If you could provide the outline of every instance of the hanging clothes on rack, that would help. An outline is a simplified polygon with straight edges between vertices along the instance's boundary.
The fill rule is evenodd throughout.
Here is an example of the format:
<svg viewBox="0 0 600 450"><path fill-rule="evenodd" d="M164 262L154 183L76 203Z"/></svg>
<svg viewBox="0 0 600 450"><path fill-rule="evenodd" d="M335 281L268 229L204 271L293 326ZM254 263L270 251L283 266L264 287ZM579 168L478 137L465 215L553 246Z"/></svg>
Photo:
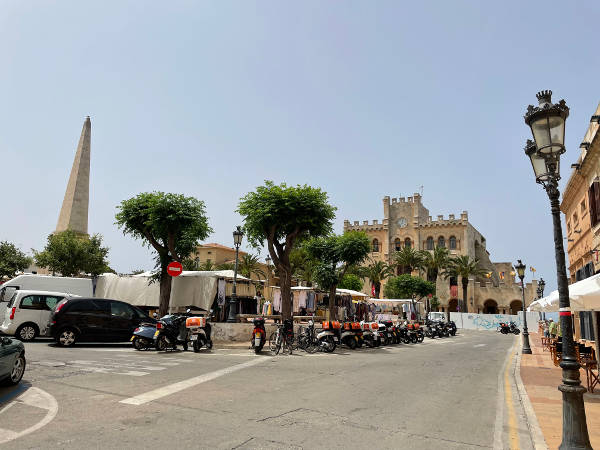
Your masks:
<svg viewBox="0 0 600 450"><path fill-rule="evenodd" d="M280 313L281 309L281 290L277 289L274 293L273 300L273 306L274 314Z"/></svg>
<svg viewBox="0 0 600 450"><path fill-rule="evenodd" d="M315 299L316 295L314 291L308 291L306 304L306 308L309 310L314 310L315 308Z"/></svg>
<svg viewBox="0 0 600 450"><path fill-rule="evenodd" d="M226 282L223 278L218 280L218 285L217 302L218 306L223 307L225 303L226 291Z"/></svg>
<svg viewBox="0 0 600 450"><path fill-rule="evenodd" d="M299 292L298 305L299 310L303 308L307 308L307 300L308 292L305 290L303 290Z"/></svg>

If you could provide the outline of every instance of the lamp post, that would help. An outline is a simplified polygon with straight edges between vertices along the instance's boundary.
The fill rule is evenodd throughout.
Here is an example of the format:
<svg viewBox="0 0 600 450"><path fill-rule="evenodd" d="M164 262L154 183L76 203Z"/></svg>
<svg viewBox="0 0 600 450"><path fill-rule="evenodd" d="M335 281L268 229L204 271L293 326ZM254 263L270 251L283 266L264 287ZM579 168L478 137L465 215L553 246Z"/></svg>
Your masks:
<svg viewBox="0 0 600 450"><path fill-rule="evenodd" d="M537 182L543 186L549 197L553 222L556 266L560 313L560 325L562 332L562 359L560 365L562 369L562 384L557 388L562 392L563 402L563 431L560 449L591 449L587 427L583 396L586 389L581 386L579 369L580 365L576 359L573 338L570 304L568 288L559 199L560 195L558 184L560 177L560 155L566 151L564 146L565 124L569 109L563 99L554 105L551 100L552 91L541 91L536 96L539 102L538 106L529 105L524 118L526 123L530 128L535 142L528 140L524 151L530 159Z"/></svg>
<svg viewBox="0 0 600 450"><path fill-rule="evenodd" d="M538 299L541 299L543 296L545 286L545 282L542 277L541 279L540 277L540 281L538 282L538 286L537 291ZM541 312L543 321L544 320L546 319L545 314L545 312Z"/></svg>
<svg viewBox="0 0 600 450"><path fill-rule="evenodd" d="M236 230L233 233L234 244L236 252L235 266L234 273L233 285L232 294L230 298L229 305L229 312L227 322L230 323L236 323L237 307L237 282L238 262L239 248L242 241L243 233L240 226L237 226Z"/></svg>
<svg viewBox="0 0 600 450"><path fill-rule="evenodd" d="M514 267L521 282L522 294L522 298L523 324L523 335L522 354L532 354L532 351L530 347L529 336L527 325L527 319L525 305L524 284L524 280L526 265L521 262L521 260L518 260L518 264Z"/></svg>

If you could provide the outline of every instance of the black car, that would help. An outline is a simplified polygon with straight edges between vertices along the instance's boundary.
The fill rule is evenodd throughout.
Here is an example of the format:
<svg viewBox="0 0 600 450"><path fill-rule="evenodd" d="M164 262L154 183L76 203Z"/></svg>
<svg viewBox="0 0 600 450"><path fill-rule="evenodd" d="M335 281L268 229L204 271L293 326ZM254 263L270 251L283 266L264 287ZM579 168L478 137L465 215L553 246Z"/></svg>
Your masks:
<svg viewBox="0 0 600 450"><path fill-rule="evenodd" d="M23 376L26 365L24 344L17 340L2 336L0 336L0 384L14 385L18 383Z"/></svg>
<svg viewBox="0 0 600 450"><path fill-rule="evenodd" d="M108 342L120 342L129 340L133 332L142 322L149 323L156 323L156 320L150 317L142 310L125 302L110 299L88 298L69 298L61 301L56 306L50 320L50 334L58 345L68 347L79 341Z"/></svg>

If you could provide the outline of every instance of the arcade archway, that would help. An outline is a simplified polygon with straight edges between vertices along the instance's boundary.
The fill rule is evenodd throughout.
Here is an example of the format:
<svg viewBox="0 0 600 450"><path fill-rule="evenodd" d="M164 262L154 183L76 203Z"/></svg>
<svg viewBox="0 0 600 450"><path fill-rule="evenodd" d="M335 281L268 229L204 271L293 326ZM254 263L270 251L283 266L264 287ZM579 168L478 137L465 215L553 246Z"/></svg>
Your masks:
<svg viewBox="0 0 600 450"><path fill-rule="evenodd" d="M483 313L486 314L498 314L498 305L496 301L492 299L489 299L484 302Z"/></svg>
<svg viewBox="0 0 600 450"><path fill-rule="evenodd" d="M520 300L515 300L510 303L510 314L515 315L517 315L519 311L523 310L522 309L522 301Z"/></svg>

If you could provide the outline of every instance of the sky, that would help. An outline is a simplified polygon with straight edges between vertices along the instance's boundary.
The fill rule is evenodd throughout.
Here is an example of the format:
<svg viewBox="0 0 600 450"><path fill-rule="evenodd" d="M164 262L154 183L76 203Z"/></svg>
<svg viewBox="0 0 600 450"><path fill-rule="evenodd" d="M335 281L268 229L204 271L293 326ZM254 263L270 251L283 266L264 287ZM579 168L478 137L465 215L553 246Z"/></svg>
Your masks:
<svg viewBox="0 0 600 450"><path fill-rule="evenodd" d="M551 88L556 102L563 97L570 106L561 187L565 184L599 97L600 60L596 48L600 3L596 1L565 2L397 1L106 1L99 2L2 0L0 8L0 145L3 187L0 239L11 241L24 250L41 250L56 224L83 121L88 114L92 122L92 139L89 232L103 234L111 266L119 272L153 268L152 254L142 243L122 234L114 223L117 204L143 191L179 192L203 200L214 232L207 241L232 245L232 230L243 221L235 211L240 198L267 180L322 187L337 210L335 232L342 232L344 221L383 219L382 198L408 196L423 189L423 202L433 217L468 211L470 222L485 236L492 261L512 262L521 259L547 281L547 292L556 286L553 234L548 198L535 179L522 147L531 135L522 118L528 104L536 104L535 92Z"/></svg>

